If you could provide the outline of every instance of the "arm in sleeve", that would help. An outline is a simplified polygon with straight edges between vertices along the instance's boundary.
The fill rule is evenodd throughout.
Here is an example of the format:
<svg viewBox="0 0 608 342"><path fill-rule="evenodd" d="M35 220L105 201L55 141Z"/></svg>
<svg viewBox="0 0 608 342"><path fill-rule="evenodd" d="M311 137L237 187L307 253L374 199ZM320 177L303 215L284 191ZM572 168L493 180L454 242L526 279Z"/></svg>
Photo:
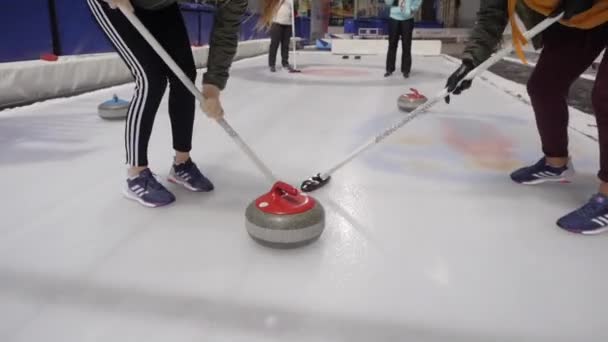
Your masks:
<svg viewBox="0 0 608 342"><path fill-rule="evenodd" d="M501 39L508 22L508 15L507 0L482 0L479 11L477 14L477 21L471 33L469 42L464 51L463 59L471 60L475 66L480 64L491 56L497 47Z"/></svg>
<svg viewBox="0 0 608 342"><path fill-rule="evenodd" d="M422 3L422 0L410 0L410 12L413 13L419 10Z"/></svg>
<svg viewBox="0 0 608 342"><path fill-rule="evenodd" d="M228 0L225 2L221 2L216 11L213 26L211 33L209 54L207 64L207 71L203 77L203 84L212 84L221 89L225 88L229 75L229 70L232 64L237 49L240 25L248 4L248 0Z"/></svg>

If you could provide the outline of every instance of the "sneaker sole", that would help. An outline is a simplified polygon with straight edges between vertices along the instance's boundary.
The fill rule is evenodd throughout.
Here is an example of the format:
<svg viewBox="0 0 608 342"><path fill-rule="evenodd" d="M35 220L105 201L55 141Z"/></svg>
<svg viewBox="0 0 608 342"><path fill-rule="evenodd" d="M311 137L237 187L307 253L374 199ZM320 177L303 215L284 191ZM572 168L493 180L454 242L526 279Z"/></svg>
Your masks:
<svg viewBox="0 0 608 342"><path fill-rule="evenodd" d="M594 230L582 231L580 230L570 229L559 226L562 229L567 231L571 233L586 235L597 235L606 232L608 232L608 226Z"/></svg>
<svg viewBox="0 0 608 342"><path fill-rule="evenodd" d="M211 190L197 189L193 187L185 181L179 179L173 176L168 176L167 180L172 183L183 186L185 188L190 191L195 192L209 192L213 190L214 189Z"/></svg>
<svg viewBox="0 0 608 342"><path fill-rule="evenodd" d="M565 178L561 177L563 178L558 178L554 179L548 178L538 179L533 181L523 182L515 182L519 184L528 185L536 185L544 183L552 182L557 183L562 183L567 184L571 183L569 179Z"/></svg>
<svg viewBox="0 0 608 342"><path fill-rule="evenodd" d="M174 202L174 201L169 202L164 204L158 204L150 203L145 201L128 190L127 189L123 189L123 196L128 199L131 200L135 201L146 207L150 208L154 208L168 205Z"/></svg>

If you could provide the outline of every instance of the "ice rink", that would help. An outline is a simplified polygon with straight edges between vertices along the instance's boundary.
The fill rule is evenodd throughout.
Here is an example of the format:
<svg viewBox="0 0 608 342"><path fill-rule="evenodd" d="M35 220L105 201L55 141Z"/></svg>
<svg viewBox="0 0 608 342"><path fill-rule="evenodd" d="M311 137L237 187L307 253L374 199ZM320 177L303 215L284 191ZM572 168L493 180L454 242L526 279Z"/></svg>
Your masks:
<svg viewBox="0 0 608 342"><path fill-rule="evenodd" d="M313 245L293 250L275 250L259 246L246 233L243 214L248 203L271 187L219 126L199 112L196 119L193 159L217 187L213 193L199 194L168 184L178 200L170 207L150 209L121 197L125 177L123 121L104 121L97 116L97 106L115 94L130 100L134 85L130 84L0 112L1 223L0 228L0 342L56 342L317 341L369 342L376 341L448 342L509 341L560 342L607 341L608 235L585 237L559 230L554 221L582 204L596 191L597 142L571 130L571 149L577 174L572 183L529 187L512 184L508 174L514 169L538 160L541 154L531 106L480 78L465 95L453 98L451 105L439 104L336 173L328 185L312 194L324 205L327 215L325 233ZM457 65L443 56L415 57L411 77L405 81L399 73L384 79L384 56L364 56L361 60L345 59L325 53L303 52L297 58L302 74L269 73L265 55L235 63L223 98L227 120L282 180L297 186L307 178L330 167L368 139L405 115L396 106L397 97L413 87L430 96L436 94ZM152 170L165 180L173 157L166 97L157 116L148 156Z"/></svg>

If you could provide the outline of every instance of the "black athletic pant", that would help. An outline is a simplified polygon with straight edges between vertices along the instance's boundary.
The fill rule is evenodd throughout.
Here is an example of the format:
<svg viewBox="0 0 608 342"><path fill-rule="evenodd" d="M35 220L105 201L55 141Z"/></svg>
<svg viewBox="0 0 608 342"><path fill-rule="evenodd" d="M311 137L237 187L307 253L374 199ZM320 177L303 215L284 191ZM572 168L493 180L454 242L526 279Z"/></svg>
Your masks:
<svg viewBox="0 0 608 342"><path fill-rule="evenodd" d="M543 32L543 49L536 66L528 81L527 87L535 113L537 126L541 138L543 154L548 157L569 157L568 142L569 111L567 101L570 88L576 79L593 63L603 50L608 47L608 23L592 29L585 30L568 27L560 24L554 24ZM593 89L590 94L597 125L599 138L600 168L598 175L601 181L608 182L608 55L604 55L599 67Z"/></svg>
<svg viewBox="0 0 608 342"><path fill-rule="evenodd" d="M281 47L282 66L287 67L289 64L288 60L289 58L289 48L292 29L292 25L284 25L276 23L273 23L270 30L271 40L270 48L269 53L269 66L275 66L276 61L276 57L279 45L280 43Z"/></svg>
<svg viewBox="0 0 608 342"><path fill-rule="evenodd" d="M401 72L405 74L409 74L411 69L412 62L411 51L411 47L414 25L414 20L412 19L402 21L389 18L389 44L386 63L386 71L391 73L395 71L396 67L395 64L398 45L399 40L401 39L402 45Z"/></svg>
<svg viewBox="0 0 608 342"><path fill-rule="evenodd" d="M147 151L148 145L156 113L168 83L170 84L169 101L169 113L172 127L173 149L182 152L189 152L191 148L195 108L195 98L172 72L120 11L111 9L103 0L86 0L96 20L113 44L115 48L134 76L136 84L134 94L128 112L125 131L125 140L127 164L131 166L148 166ZM186 29L178 5L174 4L163 9L151 11L136 8L135 13L152 34L190 78L194 81L196 77L196 69Z"/></svg>

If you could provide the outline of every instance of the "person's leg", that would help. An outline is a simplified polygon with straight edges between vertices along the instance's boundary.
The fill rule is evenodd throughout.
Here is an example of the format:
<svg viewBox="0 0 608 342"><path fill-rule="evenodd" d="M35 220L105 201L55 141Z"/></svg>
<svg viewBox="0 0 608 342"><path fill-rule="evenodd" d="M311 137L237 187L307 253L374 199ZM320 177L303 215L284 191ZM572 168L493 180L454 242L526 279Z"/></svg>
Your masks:
<svg viewBox="0 0 608 342"><path fill-rule="evenodd" d="M413 32L414 26L414 20L410 19L402 22L400 31L401 37L402 47L401 70L404 77L409 77L411 69L412 61L412 57L411 53Z"/></svg>
<svg viewBox="0 0 608 342"><path fill-rule="evenodd" d="M285 67L289 67L289 58L290 42L292 31L292 26L290 25L281 25L282 27L282 35L281 48L282 66Z"/></svg>
<svg viewBox="0 0 608 342"><path fill-rule="evenodd" d="M176 152L176 164L182 163L189 159L189 153L192 147L192 138L195 113L195 98L174 73L166 65L165 72L170 84L169 99L169 112L172 130L173 147ZM188 35L181 13L177 4L165 8L153 12L154 22L162 23L162 27L158 26L152 32L157 38L159 42L192 82L196 81L196 69Z"/></svg>
<svg viewBox="0 0 608 342"><path fill-rule="evenodd" d="M592 196L590 200L580 208L564 216L557 221L557 225L566 230L575 233L590 235L597 234L608 231L608 119L608 57L604 56L597 73L594 88L592 92L592 103L597 123L599 139L600 161L600 168L598 175L601 182L598 193ZM605 33L606 35L604 39L608 42L608 28Z"/></svg>
<svg viewBox="0 0 608 342"><path fill-rule="evenodd" d="M537 64L528 82L527 86L536 118L536 122L542 145L544 157L532 166L523 168L514 172L510 177L516 182L526 184L536 184L548 181L562 181L573 173L572 167L569 163L568 142L568 125L569 117L567 102L567 98L570 86L591 64L601 51L600 45L592 39L592 31L575 29L556 24L543 33L544 46Z"/></svg>
<svg viewBox="0 0 608 342"><path fill-rule="evenodd" d="M542 144L542 149L550 164L554 166L562 166L567 163L568 155L568 134L567 130L569 118L567 99L570 86L591 64L597 57L603 48L591 39L592 31L574 29L557 24L547 30L543 35L544 46L537 64L530 78L527 86L536 117L536 121Z"/></svg>
<svg viewBox="0 0 608 342"><path fill-rule="evenodd" d="M271 41L269 49L269 67L275 67L277 54L279 45L280 45L282 32L280 24L273 23L270 29L270 33Z"/></svg>
<svg viewBox="0 0 608 342"><path fill-rule="evenodd" d="M543 144L543 150L547 158L546 163L557 165L567 163L567 124L568 124L566 99L568 88L574 79L590 66L600 53L608 44L608 24L604 26L589 30L581 30L558 28L550 32L548 44L543 51L541 69L545 74L543 85L537 78L533 86L533 101ZM598 193L592 196L588 202L578 209L558 219L557 225L567 231L583 234L597 234L608 230L608 157L608 139L606 135L608 131L608 63L604 57L601 69L598 73L592 95L592 101L598 126L600 154L600 169L598 176L602 182ZM557 115L555 125L550 121L551 114ZM556 93L551 97L551 91Z"/></svg>
<svg viewBox="0 0 608 342"><path fill-rule="evenodd" d="M396 56L399 38L399 31L400 21L390 18L389 21L389 30L388 47L386 63L386 72L385 76L390 76L395 70Z"/></svg>
<svg viewBox="0 0 608 342"><path fill-rule="evenodd" d="M170 203L175 200L174 196L158 183L148 169L148 161L147 156L148 144L157 110L166 88L167 82L162 61L120 11L111 9L104 1L96 0L87 0L90 9L94 17L134 76L136 85L134 94L128 112L125 129L125 138L126 160L129 167L126 193L129 198L134 199L147 206L157 206ZM147 17L147 13L136 9L136 14L145 24Z"/></svg>
<svg viewBox="0 0 608 342"><path fill-rule="evenodd" d="M598 176L602 183L601 185L600 192L608 196L608 53L603 58L596 75L596 79L592 95L592 102L598 129L600 156L600 169L598 173ZM605 31L608 36L608 25Z"/></svg>
<svg viewBox="0 0 608 342"><path fill-rule="evenodd" d="M179 184L192 191L209 191L213 189L213 185L200 171L190 157L190 152L192 148L192 139L195 114L195 98L168 66L165 66L165 72L170 84L169 99L169 113L171 121L173 146L175 153L175 158L168 178L171 182ZM192 82L196 80L196 68L187 31L177 3L162 9L154 11L152 20L157 23L161 23L152 32L157 38L163 47L188 77Z"/></svg>

